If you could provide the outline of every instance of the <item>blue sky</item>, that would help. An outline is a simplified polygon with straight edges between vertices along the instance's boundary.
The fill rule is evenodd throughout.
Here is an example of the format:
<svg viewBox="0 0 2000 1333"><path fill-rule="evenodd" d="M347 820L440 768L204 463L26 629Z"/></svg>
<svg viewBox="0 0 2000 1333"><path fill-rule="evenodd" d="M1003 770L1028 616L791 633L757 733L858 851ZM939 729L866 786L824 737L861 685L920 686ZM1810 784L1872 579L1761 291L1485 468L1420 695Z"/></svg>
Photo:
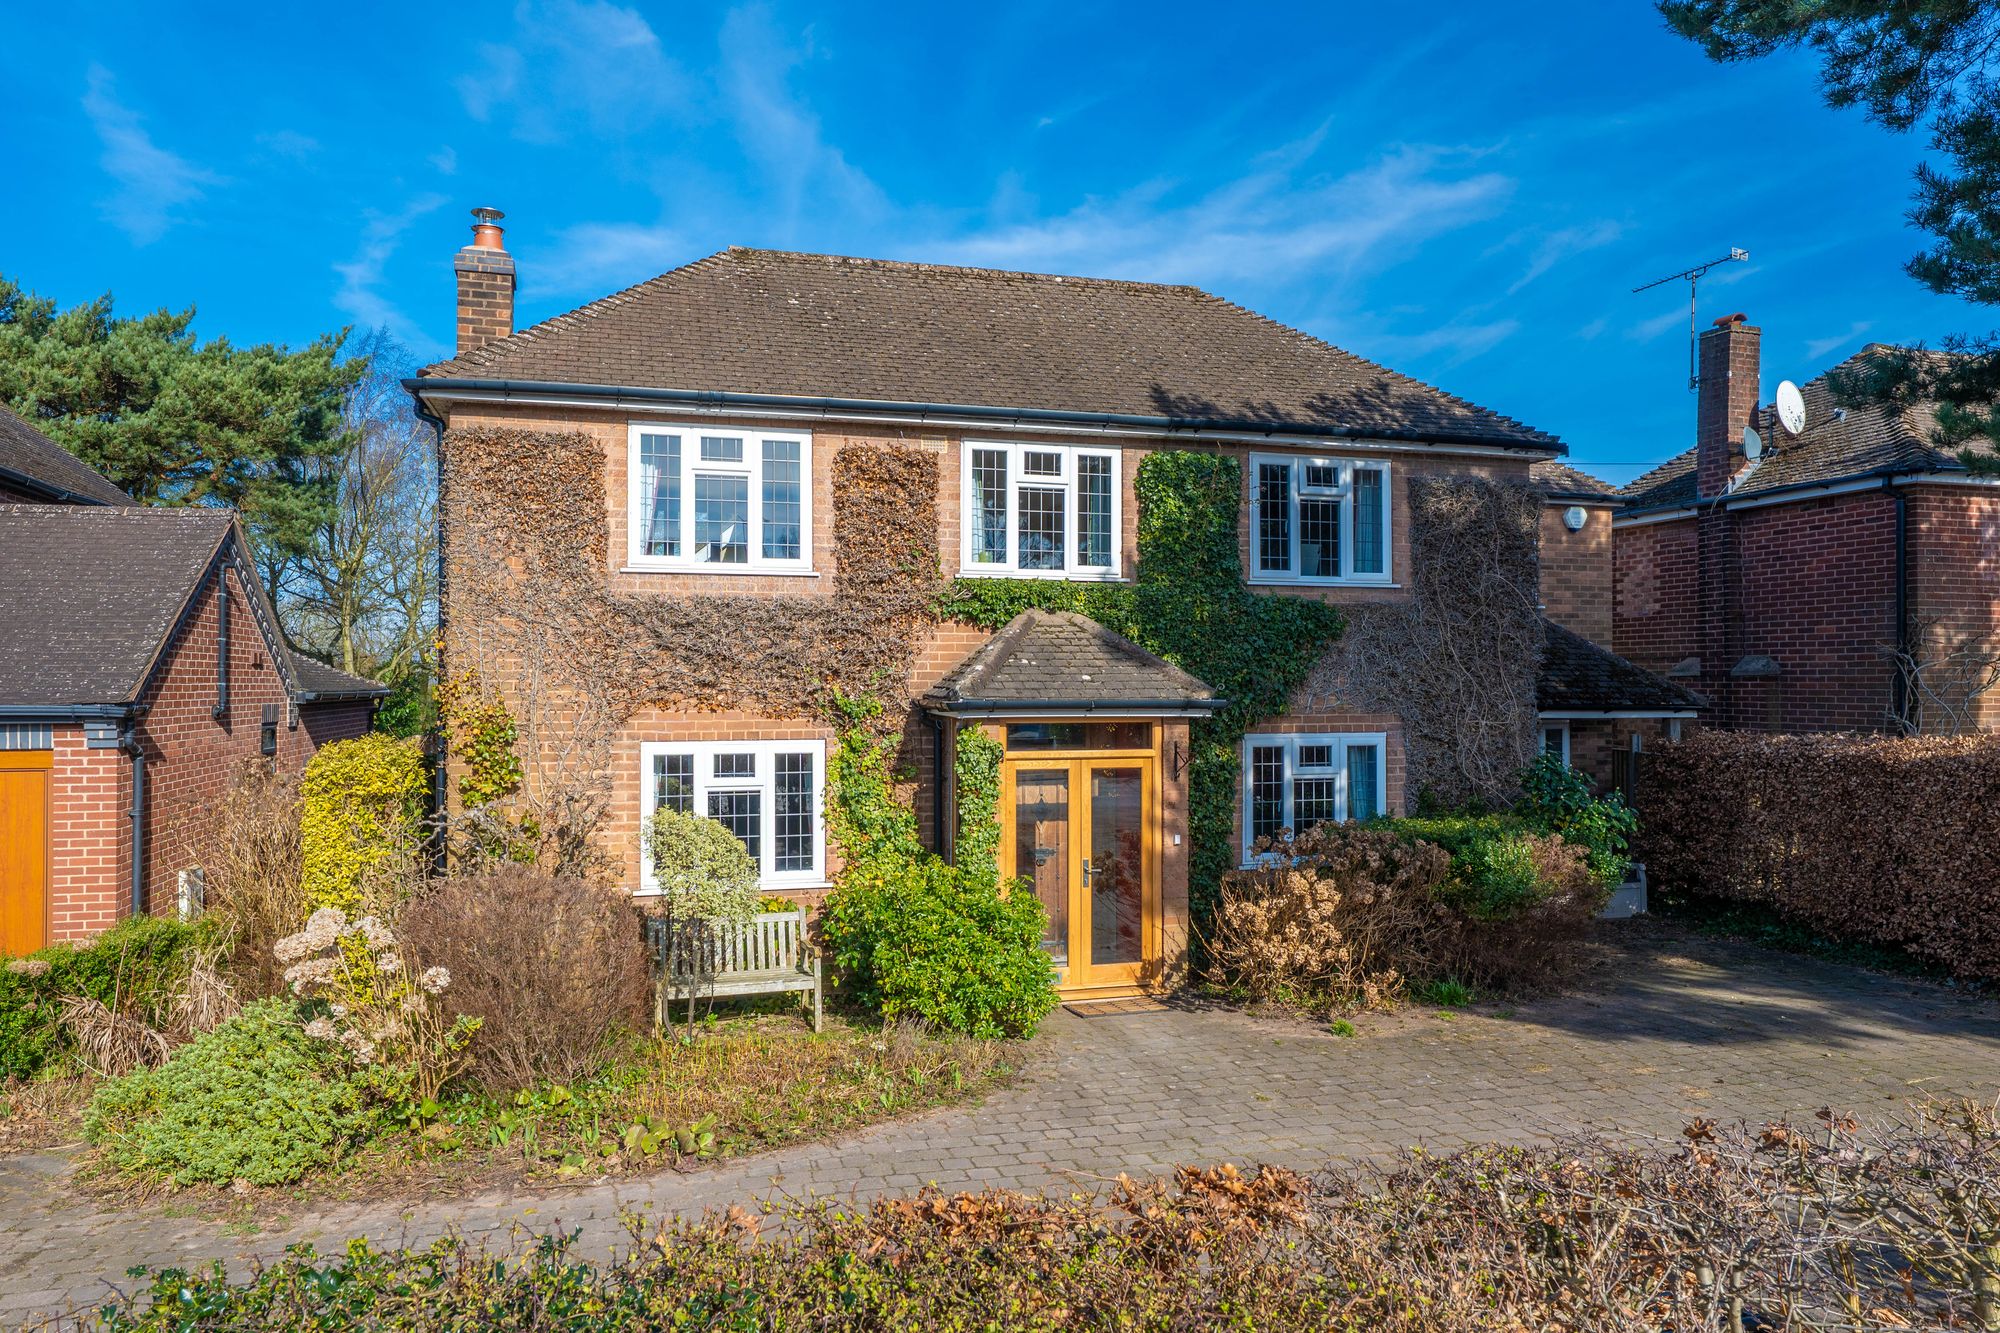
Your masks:
<svg viewBox="0 0 2000 1333"><path fill-rule="evenodd" d="M201 335L298 343L341 324L385 325L422 355L442 354L452 330L450 263L476 203L506 210L524 325L732 243L1193 283L1565 437L1576 460L1620 481L1690 440L1684 286L1632 295L1635 285L1742 245L1753 256L1704 282L1702 320L1741 309L1765 329L1764 387L1814 374L1870 340L1917 341L1979 326L1979 312L1924 293L1899 270L1919 240L1904 224L1910 170L1923 145L1821 107L1808 58L1720 68L1667 32L1647 3L1438 3L1424 5L885 6L506 4L198 7L196 20L157 5L11 6L0 17L0 170L19 193L0 214L0 272L66 304L112 290L122 311L197 303Z"/></svg>

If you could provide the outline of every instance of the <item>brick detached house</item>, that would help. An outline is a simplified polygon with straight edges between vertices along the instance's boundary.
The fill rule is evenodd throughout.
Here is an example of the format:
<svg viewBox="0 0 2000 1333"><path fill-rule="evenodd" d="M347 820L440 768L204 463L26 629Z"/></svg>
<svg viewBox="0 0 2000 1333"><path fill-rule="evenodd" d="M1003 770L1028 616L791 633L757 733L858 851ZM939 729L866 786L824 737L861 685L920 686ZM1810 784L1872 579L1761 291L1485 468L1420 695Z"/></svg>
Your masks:
<svg viewBox="0 0 2000 1333"><path fill-rule="evenodd" d="M1544 495L1541 523L1540 568L1546 647L1537 689L1542 748L1607 786L1614 780L1613 752L1638 750L1655 741L1679 737L1683 725L1698 718L1700 699L1681 686L1633 663L1615 653L1614 520L1623 503L1615 488L1559 460L1536 462L1531 473Z"/></svg>
<svg viewBox="0 0 2000 1333"><path fill-rule="evenodd" d="M1482 478L1529 497L1530 467L1564 451L1558 440L1192 288L746 249L728 249L516 333L513 266L494 213L482 209L472 244L458 253L458 353L406 385L441 430L445 670L476 669L520 719L531 787L573 770L602 795L595 842L637 894L650 892L638 832L661 803L719 818L745 841L771 890L810 900L832 882L823 803L833 731L811 705L818 677L866 678L897 704L924 837L949 853L954 783L941 779L956 733L976 727L1002 744L1000 869L1029 879L1046 906L1063 993L1110 994L1175 975L1187 951L1190 726L1224 704L1205 683L1074 610L1026 610L992 632L934 614L930 591L940 575L976 597L980 579L1114 587L1138 578L1142 465L1162 450L1227 455L1241 464L1236 523L1243 581L1252 595L1325 599L1357 613L1408 605L1425 571L1413 568L1411 493L1420 480ZM1401 810L1414 795L1404 720L1317 689L1249 727L1241 742L1235 849L1272 830ZM1568 682L1562 699L1580 721L1594 683ZM1493 666L1531 694L1535 662ZM1564 657L1606 657L1589 639L1561 637ZM1517 752L1533 749L1530 699Z"/></svg>
<svg viewBox="0 0 2000 1333"><path fill-rule="evenodd" d="M285 647L233 510L143 507L12 413L0 407L0 493L37 503L0 503L0 612L10 631L0 642L0 956L26 954L55 941L85 939L132 912L174 912L181 894L199 895L199 833L204 809L226 792L242 763L260 755L296 769L320 743L364 733L386 688L293 654Z"/></svg>
<svg viewBox="0 0 2000 1333"><path fill-rule="evenodd" d="M1803 420L1794 434L1760 393L1760 331L1739 315L1719 320L1700 337L1696 446L1623 488L1615 521L1615 643L1621 654L1704 695L1703 722L1724 727L1781 732L1993 729L2000 721L2000 692L1984 691L2000 662L2000 481L1970 473L1956 456L1932 446L1930 410L1839 406L1826 375L1802 385ZM1836 370L1856 368L1882 349L1870 347ZM1760 457L1747 456L1745 428L1755 433Z"/></svg>

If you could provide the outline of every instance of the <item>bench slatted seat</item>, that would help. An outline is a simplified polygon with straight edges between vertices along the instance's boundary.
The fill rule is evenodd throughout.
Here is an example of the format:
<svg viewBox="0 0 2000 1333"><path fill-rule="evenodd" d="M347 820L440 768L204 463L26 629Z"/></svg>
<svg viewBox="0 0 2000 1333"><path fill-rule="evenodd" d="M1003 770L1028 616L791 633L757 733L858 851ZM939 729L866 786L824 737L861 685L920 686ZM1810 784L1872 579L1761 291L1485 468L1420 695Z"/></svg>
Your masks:
<svg viewBox="0 0 2000 1333"><path fill-rule="evenodd" d="M822 1026L823 986L819 954L808 938L805 910L759 913L743 924L726 929L711 943L711 968L697 969L658 917L647 921L647 939L654 956L657 1025L668 1027L670 1003L690 996L735 997L799 992L803 1004L808 1004L814 1032Z"/></svg>

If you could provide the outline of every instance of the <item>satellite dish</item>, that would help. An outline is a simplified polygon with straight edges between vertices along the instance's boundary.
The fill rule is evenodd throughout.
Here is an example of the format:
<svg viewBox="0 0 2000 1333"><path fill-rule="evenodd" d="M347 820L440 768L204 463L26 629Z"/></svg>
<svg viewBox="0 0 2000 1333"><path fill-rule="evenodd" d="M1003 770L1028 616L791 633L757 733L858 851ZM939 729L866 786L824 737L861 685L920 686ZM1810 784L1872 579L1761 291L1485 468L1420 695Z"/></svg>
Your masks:
<svg viewBox="0 0 2000 1333"><path fill-rule="evenodd" d="M1753 427L1746 425L1743 431L1743 453L1746 459L1754 462L1761 458L1764 448L1762 438Z"/></svg>
<svg viewBox="0 0 2000 1333"><path fill-rule="evenodd" d="M1804 430L1806 415L1803 399L1798 386L1790 380L1780 381L1776 391L1776 406L1780 424L1787 433L1796 436Z"/></svg>

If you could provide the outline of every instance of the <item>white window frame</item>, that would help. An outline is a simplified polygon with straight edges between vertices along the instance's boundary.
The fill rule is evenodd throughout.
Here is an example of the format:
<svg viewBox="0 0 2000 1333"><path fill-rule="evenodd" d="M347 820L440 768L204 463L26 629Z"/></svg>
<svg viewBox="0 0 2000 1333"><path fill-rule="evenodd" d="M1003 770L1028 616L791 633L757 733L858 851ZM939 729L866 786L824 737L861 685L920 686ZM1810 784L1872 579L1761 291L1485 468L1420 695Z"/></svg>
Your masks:
<svg viewBox="0 0 2000 1333"><path fill-rule="evenodd" d="M1252 453L1248 470L1249 553L1247 581L1252 584L1334 586L1394 586L1393 533L1393 466L1385 459L1296 454ZM1301 558L1300 485L1307 466L1329 466L1338 469L1340 508L1340 568L1347 572L1335 577L1303 575ZM1261 470L1264 465L1289 466L1288 507L1289 555L1285 571L1267 570L1260 568ZM1381 494L1382 570L1378 573L1354 574L1353 549L1356 529L1353 475L1357 468L1380 471L1382 478Z"/></svg>
<svg viewBox="0 0 2000 1333"><path fill-rule="evenodd" d="M1561 761L1565 767L1571 766L1571 740L1570 725L1567 720L1545 719L1540 722L1540 754L1551 753L1548 747L1549 733L1560 732L1560 748L1558 752Z"/></svg>
<svg viewBox="0 0 2000 1333"><path fill-rule="evenodd" d="M1328 745L1336 750L1330 774L1336 779L1336 819L1344 823L1351 817L1347 747L1351 746L1373 746L1377 749L1375 811L1387 815L1388 734L1384 733L1334 732L1271 732L1245 734L1239 753L1241 864L1248 866L1255 861L1250 848L1254 842L1253 817L1252 758L1254 749L1277 746L1284 748L1284 827L1296 828L1294 822L1295 781L1301 774L1297 755L1301 746Z"/></svg>
<svg viewBox="0 0 2000 1333"><path fill-rule="evenodd" d="M758 791L762 797L760 812L760 885L770 891L827 887L825 798L826 770L826 744L823 739L771 741L648 742L640 745L640 829L644 830L658 806L654 772L656 758L663 755L690 755L694 761L695 813L706 817L710 791ZM774 868L776 831L775 756L806 753L813 755L813 864L808 870L778 872ZM756 757L755 778L715 778L714 759L717 754L750 754ZM642 837L640 896L657 896L659 890Z"/></svg>
<svg viewBox="0 0 2000 1333"><path fill-rule="evenodd" d="M1059 579L1078 581L1116 581L1122 578L1123 534L1122 450L1044 442L969 440L962 441L960 481L960 572L963 576ZM1065 563L1062 569L1019 569L1018 560L1020 493L1023 487L1062 490L1065 496ZM974 452L1002 452L1007 458L1006 535L1004 562L974 562L975 515L972 473ZM1079 564L1081 519L1079 499L1077 458L1085 456L1110 460L1110 563L1100 567ZM1062 458L1059 478L1025 479L1021 468L1024 453L1056 453Z"/></svg>
<svg viewBox="0 0 2000 1333"><path fill-rule="evenodd" d="M629 423L627 457L627 569L710 573L715 574L812 575L813 472L812 467L813 441L811 431L761 428L717 422L634 421ZM740 565L694 560L694 482L697 474L746 477L748 492L748 560ZM763 556L764 445L767 440L798 444L800 457L800 554L796 559L774 559ZM644 550L650 526L648 498L642 494L641 439L648 434L681 436L680 473L679 556L650 555ZM702 436L741 437L745 454L742 462L705 462L700 459L700 440Z"/></svg>

